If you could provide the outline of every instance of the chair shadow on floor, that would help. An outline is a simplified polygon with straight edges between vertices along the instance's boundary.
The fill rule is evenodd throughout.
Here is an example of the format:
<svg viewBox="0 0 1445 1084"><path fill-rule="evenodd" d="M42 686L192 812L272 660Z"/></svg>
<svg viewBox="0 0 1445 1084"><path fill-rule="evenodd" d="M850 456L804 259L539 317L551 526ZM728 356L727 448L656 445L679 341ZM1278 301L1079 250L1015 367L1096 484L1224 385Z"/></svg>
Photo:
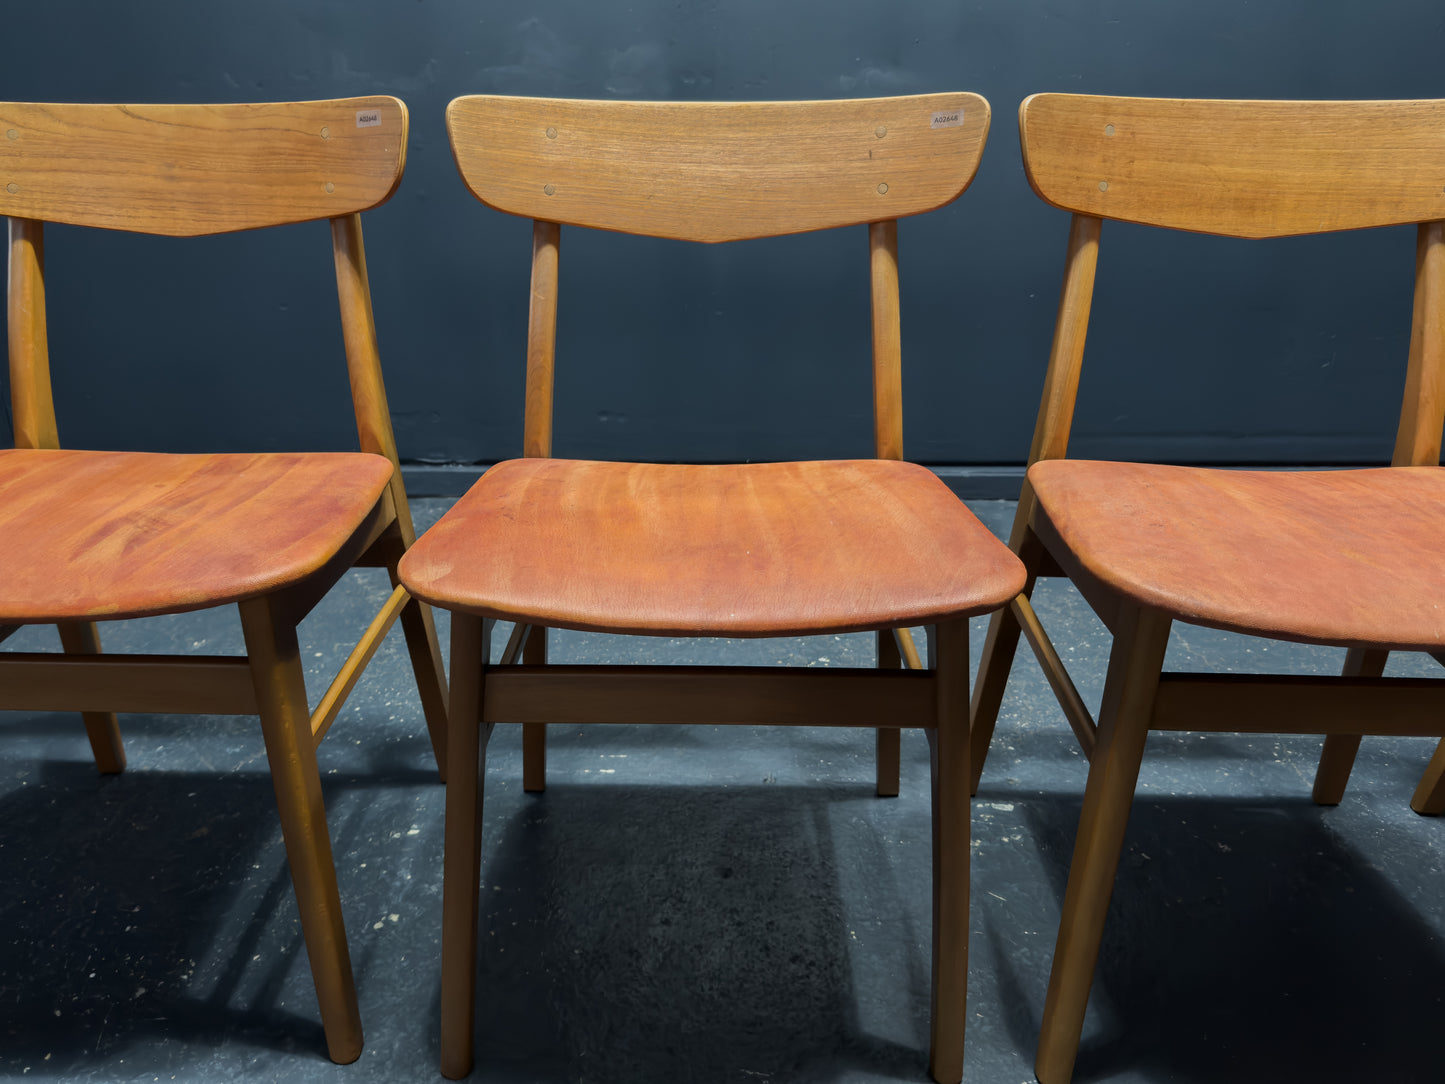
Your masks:
<svg viewBox="0 0 1445 1084"><path fill-rule="evenodd" d="M1318 808L1303 794L1272 800L1137 797L1134 803L1074 1079L1080 1082L1132 1077L1204 1084L1309 1080L1326 1084L1378 1080L1426 1082L1440 1079L1438 1029L1445 958L1437 922L1432 925L1330 821L1344 811ZM1048 795L1021 805L1056 898L1050 912L1056 924L1081 804L1076 797ZM997 962L1004 999L1032 1010L1008 1018L1020 1051L1036 1047L1044 988L1009 967L1000 929L985 933ZM1392 831L1391 846L1418 852L1416 869L1440 877L1440 852L1420 839Z"/></svg>
<svg viewBox="0 0 1445 1084"><path fill-rule="evenodd" d="M238 1042L324 1064L326 1044L310 991L309 972L275 812L275 797L254 725L238 760L255 753L256 770L219 773L209 770L149 770L139 762L121 776L98 776L88 759L8 761L0 811L0 1076L75 1074L90 1066L112 1072L132 1047L170 1041L196 1048ZM340 866L353 841L405 816L415 820L415 787L435 791L438 819L441 791L424 762L402 749L392 767L322 776L342 887L366 877ZM70 725L74 719L59 715L6 720L7 734ZM143 744L152 730L165 734L170 717L128 716L128 731ZM365 982L366 953L358 952L358 981Z"/></svg>
<svg viewBox="0 0 1445 1084"><path fill-rule="evenodd" d="M871 787L569 785L559 781L499 822L488 816L484 827L477 1027L477 1078L492 1081L790 1080L831 1082L860 1071L903 1080L925 1080L929 1001L927 829L917 855L922 882L900 879L897 842L884 842L877 827L848 809L849 802L875 802ZM888 1021L891 1038L874 1035L860 1023L858 988L869 983L904 985L911 1019ZM875 916L894 927L880 938L887 946L866 944ZM840 881L866 886L861 904L850 886L846 915ZM838 869L838 854L846 850L850 869ZM855 833L845 846L834 833Z"/></svg>

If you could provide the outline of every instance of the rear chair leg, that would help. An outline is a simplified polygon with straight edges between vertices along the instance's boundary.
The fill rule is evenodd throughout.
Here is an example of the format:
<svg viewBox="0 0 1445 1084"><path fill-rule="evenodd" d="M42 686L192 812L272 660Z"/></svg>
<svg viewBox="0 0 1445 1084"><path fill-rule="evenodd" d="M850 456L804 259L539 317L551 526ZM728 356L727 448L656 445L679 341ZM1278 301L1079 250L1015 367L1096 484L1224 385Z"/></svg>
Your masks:
<svg viewBox="0 0 1445 1084"><path fill-rule="evenodd" d="M976 679L970 711L970 759L971 763L970 794L976 794L1009 677L1021 631L1018 619L1011 606L1006 605L991 615L981 658L979 672Z"/></svg>
<svg viewBox="0 0 1445 1084"><path fill-rule="evenodd" d="M1361 741L1361 735L1334 734L1326 736L1312 793L1312 800L1319 805L1337 805L1342 799ZM1378 677L1382 675L1388 656L1388 651L1373 649L1352 648L1348 650L1341 676Z"/></svg>
<svg viewBox="0 0 1445 1084"><path fill-rule="evenodd" d="M347 1064L361 1054L363 1036L327 826L295 627L276 618L268 598L243 601L239 607L285 844L303 932L329 1054L334 1063Z"/></svg>
<svg viewBox="0 0 1445 1084"><path fill-rule="evenodd" d="M976 795L1007 685L1021 632L1018 616L1009 604L991 614L970 707L971 778L970 793ZM1022 596L1030 599L1040 571L1046 560L1045 548L1029 524L1036 503L1030 486L1026 480L1021 491L1009 542L1010 549L1021 559L1027 574Z"/></svg>
<svg viewBox="0 0 1445 1084"><path fill-rule="evenodd" d="M446 737L447 685L432 607L412 598L401 611L400 619L437 766L442 782L446 781ZM401 583L394 566L389 569L393 589Z"/></svg>
<svg viewBox="0 0 1445 1084"><path fill-rule="evenodd" d="M901 733L898 728L879 727L876 731L876 794L880 797L896 797L900 791ZM881 669L896 669L903 665L902 658L893 629L877 631L877 666Z"/></svg>
<svg viewBox="0 0 1445 1084"><path fill-rule="evenodd" d="M539 793L545 791L546 783L547 723L524 723L523 728L523 788L526 793ZM540 626L533 626L527 638L522 651L524 665L545 665L547 661L547 628Z"/></svg>
<svg viewBox="0 0 1445 1084"><path fill-rule="evenodd" d="M1420 815L1438 815L1445 811L1445 740L1441 740L1411 800L1411 807Z"/></svg>
<svg viewBox="0 0 1445 1084"><path fill-rule="evenodd" d="M127 763L116 714L107 712L84 712L82 717L97 768L103 774L121 773ZM57 626L64 652L75 655L101 654L101 648L97 625L92 622L61 623Z"/></svg>

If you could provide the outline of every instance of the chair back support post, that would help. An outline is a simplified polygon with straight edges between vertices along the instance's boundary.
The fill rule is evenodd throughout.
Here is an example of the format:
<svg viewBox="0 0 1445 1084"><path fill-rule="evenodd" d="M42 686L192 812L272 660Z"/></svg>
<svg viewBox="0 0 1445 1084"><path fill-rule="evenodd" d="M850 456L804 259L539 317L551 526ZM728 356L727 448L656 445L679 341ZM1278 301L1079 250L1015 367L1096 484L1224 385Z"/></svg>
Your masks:
<svg viewBox="0 0 1445 1084"><path fill-rule="evenodd" d="M1439 465L1443 427L1445 423L1445 221L1422 222L1418 228L1416 275L1408 368L1400 421L1392 465Z"/></svg>
<svg viewBox="0 0 1445 1084"><path fill-rule="evenodd" d="M1102 219L1076 212L1072 218L1067 250L1064 278L1036 428L1028 460L1030 465L1041 460L1066 457L1081 370L1093 294Z"/></svg>
<svg viewBox="0 0 1445 1084"><path fill-rule="evenodd" d="M347 366L360 449L389 459L395 468L390 486L404 543L409 546L416 538L401 478L399 459L381 369L360 215L354 213L330 220L338 297Z"/></svg>
<svg viewBox="0 0 1445 1084"><path fill-rule="evenodd" d="M553 390L554 384L560 227L558 223L534 219L525 394L524 439L524 457L551 457L553 417Z"/></svg>
<svg viewBox="0 0 1445 1084"><path fill-rule="evenodd" d="M901 460L903 456L900 313L896 218L869 224L873 368L873 386L875 457L881 459Z"/></svg>
<svg viewBox="0 0 1445 1084"><path fill-rule="evenodd" d="M8 345L15 448L52 449L59 447L49 368L44 281L43 224L36 220L11 217L9 222L8 301Z"/></svg>
<svg viewBox="0 0 1445 1084"><path fill-rule="evenodd" d="M945 206L970 185L977 169L991 119L987 101L971 93L947 93L878 99L795 102L617 102L482 95L457 98L447 108L448 131L457 167L472 194L496 210L534 220L534 236L523 455L546 458L551 452L558 242L560 223L707 244L869 224L873 326L875 449L878 458L902 459L902 437L895 220Z"/></svg>
<svg viewBox="0 0 1445 1084"><path fill-rule="evenodd" d="M358 214L331 220L332 241L347 366L361 450L385 456L396 465L398 456L384 387L382 383L379 356L360 219Z"/></svg>

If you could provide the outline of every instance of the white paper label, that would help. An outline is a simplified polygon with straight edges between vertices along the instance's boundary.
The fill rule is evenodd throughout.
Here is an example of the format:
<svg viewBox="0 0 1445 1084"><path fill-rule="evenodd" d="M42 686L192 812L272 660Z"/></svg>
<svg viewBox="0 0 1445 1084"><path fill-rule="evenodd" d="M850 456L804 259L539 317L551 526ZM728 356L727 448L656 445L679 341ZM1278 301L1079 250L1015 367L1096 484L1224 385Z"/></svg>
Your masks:
<svg viewBox="0 0 1445 1084"><path fill-rule="evenodd" d="M356 127L361 128L374 127L382 125L379 110L367 110L357 111L356 116Z"/></svg>
<svg viewBox="0 0 1445 1084"><path fill-rule="evenodd" d="M964 119L964 113L961 109L953 112L940 112L932 114L930 127L933 129L950 128L962 126Z"/></svg>

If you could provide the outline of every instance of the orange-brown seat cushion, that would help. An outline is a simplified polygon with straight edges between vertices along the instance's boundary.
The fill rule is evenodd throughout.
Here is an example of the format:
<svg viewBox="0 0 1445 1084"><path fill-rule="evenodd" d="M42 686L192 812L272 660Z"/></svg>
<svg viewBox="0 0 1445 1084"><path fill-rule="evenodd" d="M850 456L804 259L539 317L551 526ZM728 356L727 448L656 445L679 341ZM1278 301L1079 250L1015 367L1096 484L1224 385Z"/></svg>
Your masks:
<svg viewBox="0 0 1445 1084"><path fill-rule="evenodd" d="M296 582L319 569L351 537L377 502L391 474L391 462L380 456L356 453L172 455L151 453L0 449L0 624L143 616L184 611L246 599Z"/></svg>
<svg viewBox="0 0 1445 1084"><path fill-rule="evenodd" d="M1445 646L1445 469L1430 467L1298 472L1243 471L1056 459L1035 464L1027 475L1046 517L1038 531L1068 573L1082 569L1118 593L1192 623L1289 640L1348 646L1433 649Z"/></svg>
<svg viewBox="0 0 1445 1084"><path fill-rule="evenodd" d="M865 630L924 623L992 610L1012 598L1025 582L1021 564L932 473L913 464L876 460L734 465L664 465L530 459L504 462L492 468L404 557L400 575L412 594L439 607L548 626L586 630L679 635L767 636Z"/></svg>

